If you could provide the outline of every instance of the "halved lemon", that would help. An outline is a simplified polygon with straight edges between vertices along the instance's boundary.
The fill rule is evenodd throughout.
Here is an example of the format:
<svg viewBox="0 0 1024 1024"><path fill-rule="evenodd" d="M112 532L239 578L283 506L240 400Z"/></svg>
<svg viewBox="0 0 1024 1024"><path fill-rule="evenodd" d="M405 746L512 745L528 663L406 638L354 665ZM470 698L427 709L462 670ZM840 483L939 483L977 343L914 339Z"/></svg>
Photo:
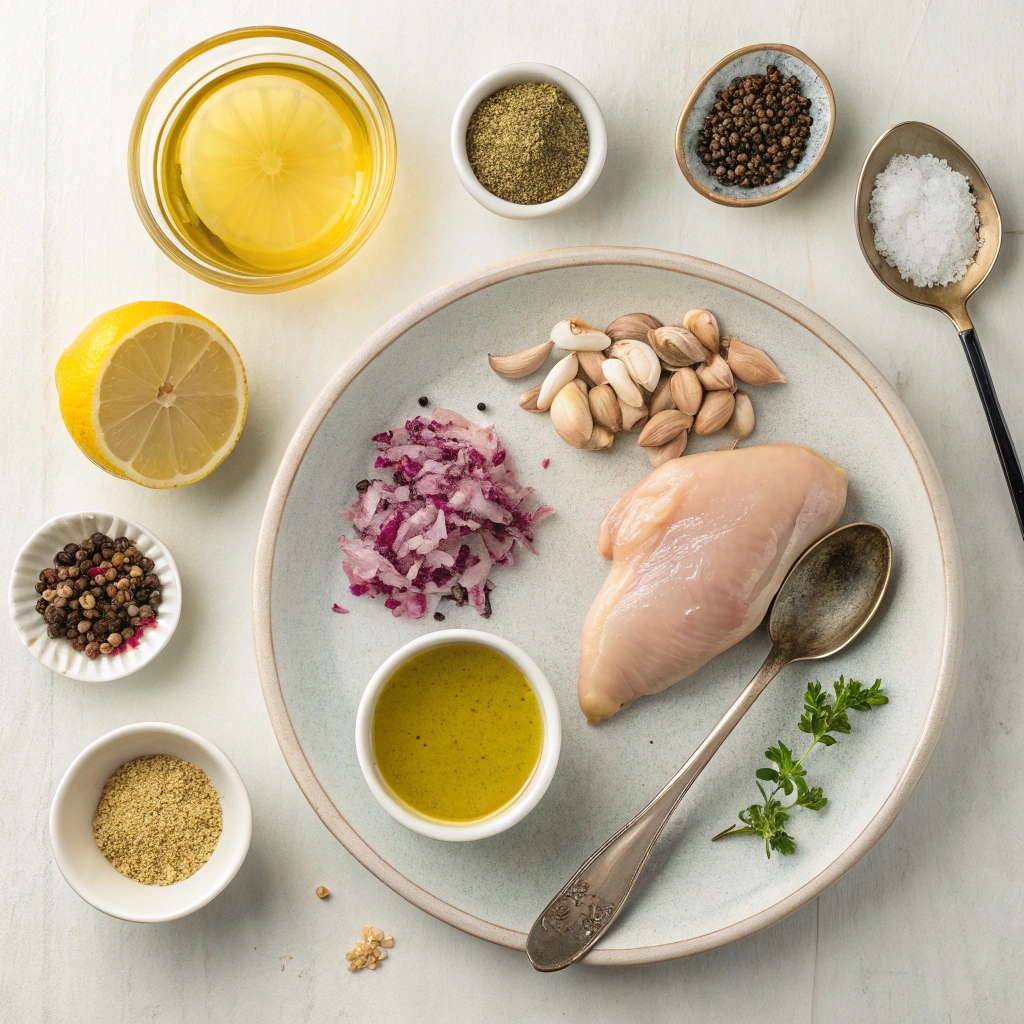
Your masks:
<svg viewBox="0 0 1024 1024"><path fill-rule="evenodd" d="M55 371L61 414L74 441L93 462L115 475L155 489L189 485L207 476L229 455L241 432L247 411L247 386L243 365L236 349L215 324L186 307L174 303L143 301L122 306L96 317L60 356Z"/></svg>
<svg viewBox="0 0 1024 1024"><path fill-rule="evenodd" d="M186 196L207 228L233 252L258 268L276 271L306 264L334 248L346 231L357 204L357 171L354 133L363 134L352 112L297 74L277 73L250 74L219 86L200 102L183 133L180 151L181 179Z"/></svg>

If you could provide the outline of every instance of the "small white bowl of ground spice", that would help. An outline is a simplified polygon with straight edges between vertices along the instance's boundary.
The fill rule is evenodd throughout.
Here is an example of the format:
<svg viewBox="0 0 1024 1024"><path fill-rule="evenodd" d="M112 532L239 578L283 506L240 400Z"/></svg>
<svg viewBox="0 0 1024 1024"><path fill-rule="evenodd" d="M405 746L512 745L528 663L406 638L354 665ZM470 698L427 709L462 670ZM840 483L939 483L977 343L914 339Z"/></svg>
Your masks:
<svg viewBox="0 0 1024 1024"><path fill-rule="evenodd" d="M452 122L451 147L456 170L465 188L486 210L511 219L534 219L564 210L586 196L601 174L607 154L607 134L603 115L593 95L576 78L553 66L536 63L518 63L497 68L478 80L461 101Z"/></svg>
<svg viewBox="0 0 1024 1024"><path fill-rule="evenodd" d="M64 878L87 903L111 916L133 922L152 923L179 919L206 905L230 883L245 859L251 838L252 818L250 801L243 780L226 755L203 737L179 726L161 723L141 723L116 729L93 742L72 762L57 788L50 812L50 841L55 860Z"/></svg>

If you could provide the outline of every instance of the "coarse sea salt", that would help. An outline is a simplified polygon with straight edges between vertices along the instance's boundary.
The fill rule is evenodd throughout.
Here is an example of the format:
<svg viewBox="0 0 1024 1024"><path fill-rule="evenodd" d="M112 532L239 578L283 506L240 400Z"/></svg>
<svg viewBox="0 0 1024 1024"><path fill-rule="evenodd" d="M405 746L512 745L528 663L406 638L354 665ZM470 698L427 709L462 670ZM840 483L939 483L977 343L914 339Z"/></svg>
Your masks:
<svg viewBox="0 0 1024 1024"><path fill-rule="evenodd" d="M870 201L869 220L875 230L874 242L877 252L906 279L918 287L941 286L961 280L978 250L978 219L975 197L965 176L951 168L946 161L928 154L923 156L895 155L876 178Z"/></svg>

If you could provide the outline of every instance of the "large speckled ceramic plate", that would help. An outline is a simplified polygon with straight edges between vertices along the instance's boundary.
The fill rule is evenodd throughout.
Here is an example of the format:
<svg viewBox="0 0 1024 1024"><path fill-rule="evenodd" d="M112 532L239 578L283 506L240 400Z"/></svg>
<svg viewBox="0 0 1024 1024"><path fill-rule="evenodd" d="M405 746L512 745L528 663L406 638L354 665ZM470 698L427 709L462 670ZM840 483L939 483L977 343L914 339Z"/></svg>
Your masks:
<svg viewBox="0 0 1024 1024"><path fill-rule="evenodd" d="M757 429L747 443L787 441L809 444L848 470L851 488L844 521L869 520L883 524L895 544L896 566L887 602L866 636L831 661L791 666L774 681L694 786L663 836L633 901L588 962L616 966L678 957L721 945L781 919L825 888L861 857L891 824L925 768L950 704L960 644L961 604L957 541L940 479L909 414L882 376L854 346L813 312L762 283L693 257L643 249L583 248L532 254L481 270L429 295L378 331L329 382L296 431L273 484L258 543L254 584L255 633L262 684L275 731L290 768L318 815L350 852L383 881L428 913L482 938L521 950L534 917L578 864L649 799L688 755L759 666L769 646L763 628L685 681L595 727L585 723L575 696L580 626L607 570L596 550L597 524L622 491L651 468L632 435L621 436L611 452L576 452L558 439L547 416L522 414L516 397L534 381L506 382L488 369L485 354L536 345L556 321L573 315L601 325L623 312L645 310L671 323L695 305L715 311L724 330L768 350L791 380L787 386L756 391ZM537 528L538 558L524 553L513 568L495 571L494 615L487 621L447 603L445 627L479 627L508 637L535 657L555 687L564 726L561 763L545 799L529 817L504 835L471 844L445 844L408 831L379 807L362 780L352 739L357 703L372 672L397 647L440 624L392 618L379 602L348 597L336 540L344 528L339 514L372 466L372 434L419 412L419 396L475 417L483 400L524 482L558 512ZM832 800L827 810L793 820L798 854L768 860L756 840L708 841L754 798L752 776L766 745L780 737L795 746L802 688L808 677L828 683L842 673L868 682L882 676L892 697L888 707L857 719L855 734L813 761L813 772ZM331 613L334 600L352 609L348 616ZM722 443L701 438L696 451Z"/></svg>

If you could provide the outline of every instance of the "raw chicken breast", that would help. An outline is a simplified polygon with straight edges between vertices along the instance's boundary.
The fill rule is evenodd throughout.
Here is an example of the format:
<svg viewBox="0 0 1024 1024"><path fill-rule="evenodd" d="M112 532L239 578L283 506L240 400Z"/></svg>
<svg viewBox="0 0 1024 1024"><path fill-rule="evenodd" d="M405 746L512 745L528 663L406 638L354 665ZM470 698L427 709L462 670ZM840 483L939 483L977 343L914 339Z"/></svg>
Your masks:
<svg viewBox="0 0 1024 1024"><path fill-rule="evenodd" d="M846 505L847 473L807 446L768 445L693 455L669 461L627 491L604 518L599 533L599 553L614 564L591 607L583 628L578 683L579 706L592 723L608 718L640 696L657 693L690 674L750 634L761 621L789 569L802 552L836 525Z"/></svg>

